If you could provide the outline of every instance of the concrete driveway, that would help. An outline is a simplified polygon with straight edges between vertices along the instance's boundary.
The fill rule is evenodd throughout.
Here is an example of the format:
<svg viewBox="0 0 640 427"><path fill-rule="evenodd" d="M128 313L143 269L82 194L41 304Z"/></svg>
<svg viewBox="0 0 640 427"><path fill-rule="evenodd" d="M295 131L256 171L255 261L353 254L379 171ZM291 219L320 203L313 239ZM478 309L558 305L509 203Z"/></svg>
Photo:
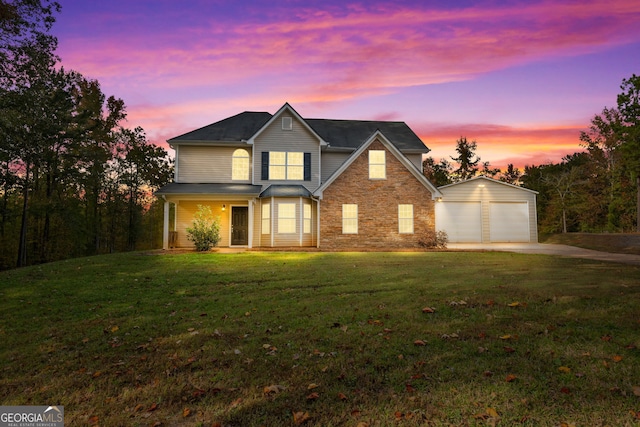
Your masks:
<svg viewBox="0 0 640 427"><path fill-rule="evenodd" d="M447 247L453 250L473 250L496 251L524 253L552 255L576 258L581 258L602 261L615 262L636 265L640 265L640 255L609 253L575 247L566 245L533 243L493 243L489 244L475 243L449 243Z"/></svg>

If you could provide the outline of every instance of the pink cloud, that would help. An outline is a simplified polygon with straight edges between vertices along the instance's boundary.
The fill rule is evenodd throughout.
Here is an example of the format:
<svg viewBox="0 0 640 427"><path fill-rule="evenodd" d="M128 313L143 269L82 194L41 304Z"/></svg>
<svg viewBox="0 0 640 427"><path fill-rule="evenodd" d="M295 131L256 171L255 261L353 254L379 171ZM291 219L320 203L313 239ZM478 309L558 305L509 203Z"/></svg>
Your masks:
<svg viewBox="0 0 640 427"><path fill-rule="evenodd" d="M261 90L274 93L298 93L307 98L327 101L390 93L398 88L462 80L494 70L551 56L582 54L639 39L640 3L628 0L600 1L589 2L544 2L506 7L473 7L455 10L417 9L382 7L371 10L352 8L344 12L309 10L299 11L294 18L272 22L226 23L217 21L206 27L183 29L149 37L144 34L86 42L69 40L63 52L63 60L84 74L115 85L138 85L148 90L168 90L202 86L219 88L259 81L263 83ZM87 55L88 46L93 52Z"/></svg>
<svg viewBox="0 0 640 427"><path fill-rule="evenodd" d="M433 150L428 154L436 159L444 158L450 160L450 156L455 156L456 141L463 136L470 141L477 141L477 154L481 157L481 161L489 161L493 167L505 168L509 162L522 169L526 165L537 165L551 162L558 163L564 156L583 150L579 143L579 133L584 128L577 126L562 126L531 128L521 128L492 124L425 124L415 128L416 132L427 146Z"/></svg>

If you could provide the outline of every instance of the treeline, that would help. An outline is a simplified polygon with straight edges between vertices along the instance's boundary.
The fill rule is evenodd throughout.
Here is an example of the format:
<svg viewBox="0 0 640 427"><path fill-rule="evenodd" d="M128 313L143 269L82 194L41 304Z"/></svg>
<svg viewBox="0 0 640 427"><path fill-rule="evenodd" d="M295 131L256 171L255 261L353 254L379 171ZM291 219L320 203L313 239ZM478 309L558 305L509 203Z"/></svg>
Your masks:
<svg viewBox="0 0 640 427"><path fill-rule="evenodd" d="M504 172L492 167L488 162L480 163L480 157L476 155L477 143L462 136L456 143L457 156L437 162L432 158L427 158L423 165L426 176L436 185L440 186L483 175L516 185L520 185L538 192L537 203L539 231L544 234L563 232L640 232L640 222L638 218L640 210L640 76L633 75L623 80L616 108L605 108L593 118L588 129L580 134L579 141L584 150L564 157L561 162L525 167L522 172L510 164Z"/></svg>
<svg viewBox="0 0 640 427"><path fill-rule="evenodd" d="M166 150L149 144L142 128L129 129L123 126L126 116L126 108L123 100L103 94L98 81L84 78L80 73L65 70L55 52L58 40L49 32L61 7L56 2L27 0L0 1L0 241L0 269L9 268L79 256L137 249L160 247L162 236L162 208L154 199L152 191L170 181L173 167Z"/></svg>

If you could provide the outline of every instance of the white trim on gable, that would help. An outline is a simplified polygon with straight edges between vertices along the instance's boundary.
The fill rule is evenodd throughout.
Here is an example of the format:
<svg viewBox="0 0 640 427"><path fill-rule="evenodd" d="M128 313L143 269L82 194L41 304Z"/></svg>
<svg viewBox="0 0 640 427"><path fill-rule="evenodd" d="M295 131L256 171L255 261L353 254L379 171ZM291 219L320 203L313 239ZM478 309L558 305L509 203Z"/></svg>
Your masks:
<svg viewBox="0 0 640 427"><path fill-rule="evenodd" d="M321 138L291 106L287 101L273 116L272 116L270 120L257 131L247 142L247 144L252 145L254 144L256 138L263 132L273 123L280 118L283 113L288 112L294 117L302 124L305 129L318 139L320 146L326 146L329 144Z"/></svg>
<svg viewBox="0 0 640 427"><path fill-rule="evenodd" d="M484 180L516 189L529 192L536 194L540 194L538 192L524 187L522 187L501 181L481 175L466 180L446 185L438 187L440 189L446 189L446 188L463 184L472 182L478 180Z"/></svg>
<svg viewBox="0 0 640 427"><path fill-rule="evenodd" d="M404 154L397 149L393 143L388 140L380 130L377 130L362 144L355 150L352 154L325 182L314 192L314 196L322 198L323 191L331 185L344 171L348 169L358 156L362 154L375 140L379 140L414 176L417 180L427 188L432 194L432 200L443 197L440 192L416 167Z"/></svg>

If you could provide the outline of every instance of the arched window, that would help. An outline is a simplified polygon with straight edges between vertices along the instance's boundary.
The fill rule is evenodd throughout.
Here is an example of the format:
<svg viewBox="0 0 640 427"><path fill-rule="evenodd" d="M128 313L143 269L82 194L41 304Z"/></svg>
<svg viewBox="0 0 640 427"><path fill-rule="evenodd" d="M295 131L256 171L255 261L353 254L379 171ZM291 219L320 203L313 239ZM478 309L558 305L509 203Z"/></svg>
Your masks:
<svg viewBox="0 0 640 427"><path fill-rule="evenodd" d="M250 160L249 153L244 149L238 149L234 151L232 158L232 180L243 180L245 181L250 179Z"/></svg>

